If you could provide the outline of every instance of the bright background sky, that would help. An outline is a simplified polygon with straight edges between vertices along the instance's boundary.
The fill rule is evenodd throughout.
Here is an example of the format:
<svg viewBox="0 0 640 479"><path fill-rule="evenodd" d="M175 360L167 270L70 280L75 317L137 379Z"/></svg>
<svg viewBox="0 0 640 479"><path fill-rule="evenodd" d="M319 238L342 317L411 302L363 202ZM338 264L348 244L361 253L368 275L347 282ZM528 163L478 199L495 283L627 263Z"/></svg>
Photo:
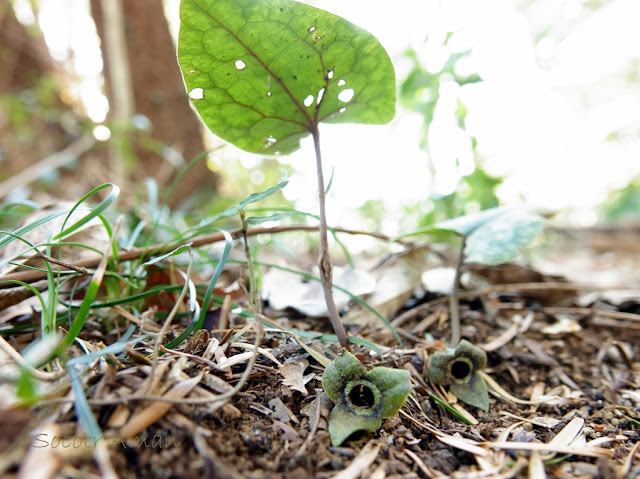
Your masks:
<svg viewBox="0 0 640 479"><path fill-rule="evenodd" d="M385 126L327 125L321 130L323 155L329 177L334 167L334 180L327 206L329 223L355 226L360 219L355 210L367 200L381 199L390 213L382 228L387 234L399 233L397 217L405 205L416 204L434 194L451 193L461 175L470 173L475 165L468 133L458 128L454 114L459 98L468 108L467 129L478 141L476 152L484 168L491 174L507 177L498 194L506 205L522 204L562 211L561 218L571 223L589 225L597 219L593 208L604 200L610 189L623 186L640 170L640 0L482 0L401 0L396 2L371 0L318 0L307 2L341 16L373 33L388 51L395 64L398 82L404 78L411 64L401 54L412 46L429 71L438 72L451 51L472 50L457 66L479 74L484 82L458 87L454 82L441 85L439 104L429 134L429 152L418 149L423 117L399 109L395 121ZM90 117L99 122L105 118L107 104L100 92L102 63L94 26L89 17L88 0L40 0L40 23L55 58L67 63L83 79L73 92L84 100ZM315 168L312 145L307 140L299 152L280 160L297 168L284 192L302 210L317 211ZM213 161L218 169L239 160L248 168L260 164L260 158L228 146ZM173 28L177 29L178 0L167 0L166 7ZM21 21L30 21L28 9L17 8ZM257 191L271 185L260 185L261 175L252 175ZM455 32L447 46L442 45L447 32ZM435 178L428 170L429 157L436 169Z"/></svg>

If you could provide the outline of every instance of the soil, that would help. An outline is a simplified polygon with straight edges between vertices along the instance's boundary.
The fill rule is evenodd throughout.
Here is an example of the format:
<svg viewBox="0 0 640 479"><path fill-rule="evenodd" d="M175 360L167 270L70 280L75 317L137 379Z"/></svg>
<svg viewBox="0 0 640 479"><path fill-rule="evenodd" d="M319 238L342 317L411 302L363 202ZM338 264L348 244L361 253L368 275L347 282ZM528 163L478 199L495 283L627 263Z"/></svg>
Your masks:
<svg viewBox="0 0 640 479"><path fill-rule="evenodd" d="M530 270L535 276L522 276L524 269L476 268L493 283L461 296L460 307L464 338L487 349L488 364L484 370L511 398L490 388L490 407L487 412L459 403L476 424L467 424L433 400L433 394L451 404L456 397L424 378L429 356L448 345L448 298L430 294L413 298L397 313L394 324L404 343L399 346L385 325L350 329L350 333L373 341L383 349L384 360L362 345L352 348L368 369L380 365L405 368L411 372L414 388L401 413L385 421L378 433L357 433L339 447L331 447L327 425L332 403L322 391L322 366L289 336L268 330L262 344L280 363L297 365L298 375L284 376L280 367L262 353L242 391L225 401L202 404L174 404L130 441L121 440L122 427L132 422L132 416L158 402L123 400L144 391L151 369L143 355L153 350L152 340L140 344L127 355L97 365L87 381L86 393L104 436L109 461L118 477L141 479L149 477L272 478L315 478L522 477L636 477L640 472L636 444L639 437L640 377L640 301L629 299L618 302L607 297L611 291L585 291L572 282L562 282ZM82 438L75 411L69 404L53 401L1 416L2 427L7 434L0 460L7 477L74 477L108 476L109 470L94 449L62 445L34 448L34 435L54 421L57 437ZM229 370L218 370L209 362L200 361L206 342L190 345L191 356L167 354L161 358L155 374L163 376L149 390L157 396L179 383L204 374L194 389L184 394L188 399L222 393L239 381L248 360L243 360ZM329 322L266 309L265 314L289 328L330 333ZM93 344L111 344L125 329L107 332L97 320L94 331L87 329L83 338ZM338 351L337 344L308 338L304 344L331 359ZM229 329L210 333L216 341L228 340L227 330L241 328L247 321L231 314ZM234 346L217 350L228 358L248 352L246 348ZM47 475L23 474L38 471L33 462L36 453L40 466L51 465ZM253 343L252 330L233 341ZM515 399L532 400L536 404L517 403Z"/></svg>

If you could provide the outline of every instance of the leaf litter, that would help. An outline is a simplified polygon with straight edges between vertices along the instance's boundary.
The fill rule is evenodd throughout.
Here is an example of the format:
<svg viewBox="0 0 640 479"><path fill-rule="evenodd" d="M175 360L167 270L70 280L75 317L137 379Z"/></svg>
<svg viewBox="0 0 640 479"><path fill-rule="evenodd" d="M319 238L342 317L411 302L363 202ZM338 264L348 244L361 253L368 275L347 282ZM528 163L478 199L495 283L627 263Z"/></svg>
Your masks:
<svg viewBox="0 0 640 479"><path fill-rule="evenodd" d="M414 296L390 318L405 342L400 348L387 328L377 322L351 323L358 335L374 341L383 352L384 360L360 345L353 349L367 367L400 365L411 373L414 389L400 414L386 421L379 432L356 434L339 448L331 448L327 422L331 404L322 389L323 358L332 359L338 351L337 344L316 339L328 330L326 320L302 316L294 311L264 310L271 323L299 332L295 334L268 325L263 342L256 350L251 320L230 312L226 330L210 330L205 344L188 352L165 349L155 370L143 359L155 351L152 337L126 349L127 353L102 358L84 367L85 394L103 433L100 448L79 447L88 439L77 421L68 380L54 371L44 372L37 384L46 384L44 400L30 408L18 407L16 391L3 384L1 425L12 437L0 453L3 474L45 477L101 473L104 477L156 477L159 466L173 477L188 475L222 477L514 477L606 477L609 470L616 477L632 477L638 470L637 444L640 379L637 303L627 297L618 305L591 291L586 304L578 283L564 283L574 294L559 295L554 283L536 282L537 287L482 282L482 287L461 294L461 318L466 339L483 346L490 360L483 374L490 391L490 411L462 407L450 393L430 383L424 374L428 358L447 341L446 298L422 289L417 273ZM90 320L70 354L100 350L100 344L113 344L125 329L106 329L103 323ZM27 334L13 334L1 343L3 369L15 376L20 368L16 355L30 340ZM236 395L231 394L253 354L259 354L246 384ZM468 416L470 425L445 410L430 393ZM159 331L163 324L152 314L144 320L145 329ZM180 321L169 327L169 338L180 333ZM122 308L112 307L113 314L127 321ZM602 327L601 319L610 319L617 327ZM431 323L416 330L429 317Z"/></svg>

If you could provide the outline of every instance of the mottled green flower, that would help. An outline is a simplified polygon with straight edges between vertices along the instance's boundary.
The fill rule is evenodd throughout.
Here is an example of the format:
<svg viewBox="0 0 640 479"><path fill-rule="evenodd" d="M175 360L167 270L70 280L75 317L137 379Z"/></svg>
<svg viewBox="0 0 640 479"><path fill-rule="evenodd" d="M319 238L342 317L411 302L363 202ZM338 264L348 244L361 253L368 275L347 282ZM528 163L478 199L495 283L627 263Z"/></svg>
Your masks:
<svg viewBox="0 0 640 479"><path fill-rule="evenodd" d="M405 370L379 367L366 371L358 359L348 351L343 349L338 354L335 359L326 369L323 375L322 381L325 392L335 405L331 412L329 423L329 430L332 446L339 446L354 432L362 430L374 432L380 428L384 419L390 418L398 412L409 395L411 388L409 372Z"/></svg>
<svg viewBox="0 0 640 479"><path fill-rule="evenodd" d="M442 385L449 385L451 391L463 402L487 411L489 407L489 401L486 383L478 372L486 366L487 360L486 353L481 349L462 339L455 349L451 348L437 353L431 357L428 372L429 378L436 383Z"/></svg>

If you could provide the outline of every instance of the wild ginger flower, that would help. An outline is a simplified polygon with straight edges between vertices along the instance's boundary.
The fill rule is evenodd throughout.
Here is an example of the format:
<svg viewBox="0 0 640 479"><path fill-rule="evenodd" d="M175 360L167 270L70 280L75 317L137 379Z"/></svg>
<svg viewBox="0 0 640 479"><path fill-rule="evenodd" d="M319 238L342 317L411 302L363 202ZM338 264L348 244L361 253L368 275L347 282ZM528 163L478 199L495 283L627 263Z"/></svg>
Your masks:
<svg viewBox="0 0 640 479"><path fill-rule="evenodd" d="M430 360L428 375L431 380L440 385L448 385L457 398L466 403L486 411L490 408L486 383L478 372L486 366L487 360L486 352L463 339L456 348L449 348L433 355Z"/></svg>
<svg viewBox="0 0 640 479"><path fill-rule="evenodd" d="M384 419L394 416L400 409L408 397L411 387L409 372L405 370L379 367L366 371L358 359L344 348L338 354L334 360L325 370L322 381L325 392L335 405L331 412L329 423L329 430L332 446L339 446L354 432L362 430L374 432L380 428Z"/></svg>

